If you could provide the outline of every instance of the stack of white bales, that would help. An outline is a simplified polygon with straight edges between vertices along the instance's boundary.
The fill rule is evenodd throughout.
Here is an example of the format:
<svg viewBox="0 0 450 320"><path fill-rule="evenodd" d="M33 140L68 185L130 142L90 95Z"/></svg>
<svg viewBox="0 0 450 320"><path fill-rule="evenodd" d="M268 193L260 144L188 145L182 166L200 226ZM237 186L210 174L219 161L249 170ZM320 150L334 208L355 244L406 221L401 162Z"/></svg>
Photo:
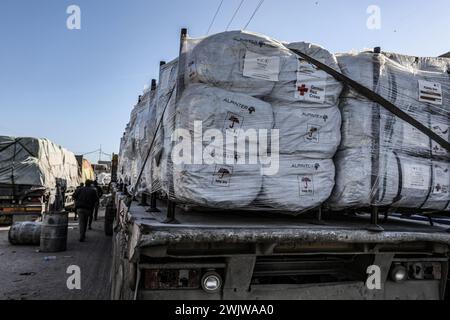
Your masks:
<svg viewBox="0 0 450 320"><path fill-rule="evenodd" d="M329 75L297 56L291 56L281 67L280 77L269 98L273 106L275 121L275 128L280 130L280 171L276 176L264 176L263 191L259 200L275 209L281 209L293 212L302 212L318 207L329 198L334 186L335 168L332 160L340 143L341 116L338 106L338 99L342 90L342 85ZM302 42L287 45L288 48L295 49L304 53L339 71L336 58L326 50L316 45Z"/></svg>
<svg viewBox="0 0 450 320"><path fill-rule="evenodd" d="M241 131L280 129L280 156L277 164L281 169L274 175L261 177L261 164L241 164L257 153L260 145L248 145L244 153L227 152L226 162L222 164L208 164L202 163L177 165L173 167L173 198L200 206L228 209L250 208L255 205L274 210L281 210L297 213L320 206L330 196L334 183L334 167L332 159L339 144L341 119L337 103L342 86L326 74L301 60L281 43L264 36L246 32L234 31L219 34L191 43L187 57L186 86L174 113L169 112L175 119L176 128L182 128L193 134L195 121L202 121L203 131L213 130L224 135L231 130L239 141L247 138ZM292 46L338 69L335 58L324 49L310 44L298 43ZM220 159L222 155L212 152L209 156L210 160ZM233 145L227 144L224 149L233 150Z"/></svg>
<svg viewBox="0 0 450 320"><path fill-rule="evenodd" d="M151 160L153 187L153 192L159 191L166 195L170 195L172 171L171 157L172 147L172 135L175 129L175 108L177 91L176 89L178 74L178 59L163 65L160 70L160 78L156 95L156 106L154 122L154 126L156 134L154 146L152 152Z"/></svg>
<svg viewBox="0 0 450 320"><path fill-rule="evenodd" d="M450 182L450 171L449 154L439 145L404 121L396 117L377 104L370 101L350 90L344 96L341 103L341 110L343 118L343 142L336 158L337 172L336 187L330 202L332 208L338 210L374 206L439 210L446 210L450 202L449 186ZM379 54L366 52L357 54L346 54L338 56L339 64L344 74L378 93L445 139L449 141L450 83L449 69L450 60L439 58L419 58L387 53Z"/></svg>
<svg viewBox="0 0 450 320"><path fill-rule="evenodd" d="M123 141L123 151L121 157L121 163L120 167L123 171L123 182L127 184L129 192L134 192L134 188L144 163L147 151L150 146L151 138L151 132L149 128L153 125L150 118L150 109L154 96L154 92L150 90L146 90L142 96L140 96L137 105L133 108L130 119ZM148 175L144 174L139 182L136 191L139 193L149 191L150 187L150 181L147 181Z"/></svg>
<svg viewBox="0 0 450 320"><path fill-rule="evenodd" d="M30 186L36 188L43 188L50 191L55 189L57 184L67 190L76 188L80 184L80 179L78 173L78 164L74 154L50 141L46 139L28 138L20 138L0 136L0 184L5 185L19 185Z"/></svg>

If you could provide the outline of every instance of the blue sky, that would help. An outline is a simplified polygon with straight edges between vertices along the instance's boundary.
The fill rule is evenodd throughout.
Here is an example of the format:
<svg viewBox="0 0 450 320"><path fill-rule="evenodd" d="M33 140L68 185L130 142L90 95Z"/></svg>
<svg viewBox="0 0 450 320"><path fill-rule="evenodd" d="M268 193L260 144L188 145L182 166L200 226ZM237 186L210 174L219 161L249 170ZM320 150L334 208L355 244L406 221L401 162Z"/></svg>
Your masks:
<svg viewBox="0 0 450 320"><path fill-rule="evenodd" d="M177 54L180 28L187 27L192 37L204 36L220 0L70 0L0 0L0 134L26 136L46 137L77 153L84 153L97 149L101 144L107 153L117 152L120 138L136 99L150 79L157 77L159 60L172 60ZM450 51L450 0L419 1L355 0L266 0L248 29L287 41L308 41L320 44L333 52L340 52L382 46L384 50L423 56L436 56ZM212 33L224 30L240 0L224 0L224 4L212 29ZM66 8L73 3L80 6L82 14L82 30L71 31L66 28ZM230 29L242 29L260 0L246 0ZM381 8L382 30L369 30L366 26L368 6L374 4Z"/></svg>

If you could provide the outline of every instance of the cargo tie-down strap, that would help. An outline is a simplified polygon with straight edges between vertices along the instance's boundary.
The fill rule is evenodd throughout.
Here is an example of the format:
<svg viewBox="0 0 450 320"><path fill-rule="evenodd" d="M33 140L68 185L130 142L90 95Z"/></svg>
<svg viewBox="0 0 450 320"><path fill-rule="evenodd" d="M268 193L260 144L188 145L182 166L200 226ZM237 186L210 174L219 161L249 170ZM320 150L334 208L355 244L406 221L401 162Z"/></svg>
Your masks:
<svg viewBox="0 0 450 320"><path fill-rule="evenodd" d="M347 85L366 98L380 105L402 120L408 123L437 143L450 153L450 143L444 139L427 127L418 121L386 99L372 90L364 86L341 73L304 53L295 49L289 49L294 53L315 66L332 76L337 80Z"/></svg>
<svg viewBox="0 0 450 320"><path fill-rule="evenodd" d="M144 161L141 168L133 190L132 191L132 195L134 199L137 195L137 191L138 187L143 175L145 168L150 157L156 140L156 137L162 126L163 121L165 114L170 102L174 92L175 92L176 86L174 86L172 90L169 92L167 101L160 118L158 121L156 131L155 129L155 134L152 139L151 143L147 151L147 153ZM131 207L131 201L128 206L128 211Z"/></svg>

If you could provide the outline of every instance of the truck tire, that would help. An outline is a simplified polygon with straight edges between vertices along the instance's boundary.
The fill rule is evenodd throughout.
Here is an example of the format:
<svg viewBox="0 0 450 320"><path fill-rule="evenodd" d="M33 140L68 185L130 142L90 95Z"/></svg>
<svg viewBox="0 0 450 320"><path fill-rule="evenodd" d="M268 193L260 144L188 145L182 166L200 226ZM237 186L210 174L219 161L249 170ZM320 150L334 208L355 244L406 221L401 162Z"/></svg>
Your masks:
<svg viewBox="0 0 450 320"><path fill-rule="evenodd" d="M113 205L111 204L106 207L104 225L105 235L108 236L113 236L114 230L113 232L113 227L115 215L115 211Z"/></svg>
<svg viewBox="0 0 450 320"><path fill-rule="evenodd" d="M137 264L133 263L129 262L131 261L126 260L126 262L125 262L127 266L126 270L127 274L127 281L129 289L133 291L133 293L136 289L137 271Z"/></svg>
<svg viewBox="0 0 450 320"><path fill-rule="evenodd" d="M121 251L120 238L120 234L115 234L113 242L113 250L112 269L110 274L111 276L110 282L111 294L111 300L120 300L123 282L123 268L121 262Z"/></svg>

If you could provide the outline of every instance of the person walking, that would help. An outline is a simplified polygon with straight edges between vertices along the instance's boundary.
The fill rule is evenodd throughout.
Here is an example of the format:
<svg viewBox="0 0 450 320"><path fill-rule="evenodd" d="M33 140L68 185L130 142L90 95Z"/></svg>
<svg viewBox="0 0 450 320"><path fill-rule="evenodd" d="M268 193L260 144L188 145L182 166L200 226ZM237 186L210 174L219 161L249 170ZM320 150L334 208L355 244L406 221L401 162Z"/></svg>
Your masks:
<svg viewBox="0 0 450 320"><path fill-rule="evenodd" d="M98 219L98 214L100 203L100 199L101 199L103 195L103 191L101 187L99 185L97 181L95 181L94 184L93 184L97 192L98 199L99 199L95 205L94 213L94 217L93 217L96 222Z"/></svg>
<svg viewBox="0 0 450 320"><path fill-rule="evenodd" d="M96 190L92 186L94 182L87 180L85 186L76 190L73 196L75 203L76 208L79 219L80 242L84 242L86 237L86 232L89 220L93 213L93 211L98 200L98 196Z"/></svg>
<svg viewBox="0 0 450 320"><path fill-rule="evenodd" d="M74 221L77 221L78 219L78 215L76 205L75 206L75 214ZM84 183L81 183L76 189L76 191L84 187L85 186Z"/></svg>

